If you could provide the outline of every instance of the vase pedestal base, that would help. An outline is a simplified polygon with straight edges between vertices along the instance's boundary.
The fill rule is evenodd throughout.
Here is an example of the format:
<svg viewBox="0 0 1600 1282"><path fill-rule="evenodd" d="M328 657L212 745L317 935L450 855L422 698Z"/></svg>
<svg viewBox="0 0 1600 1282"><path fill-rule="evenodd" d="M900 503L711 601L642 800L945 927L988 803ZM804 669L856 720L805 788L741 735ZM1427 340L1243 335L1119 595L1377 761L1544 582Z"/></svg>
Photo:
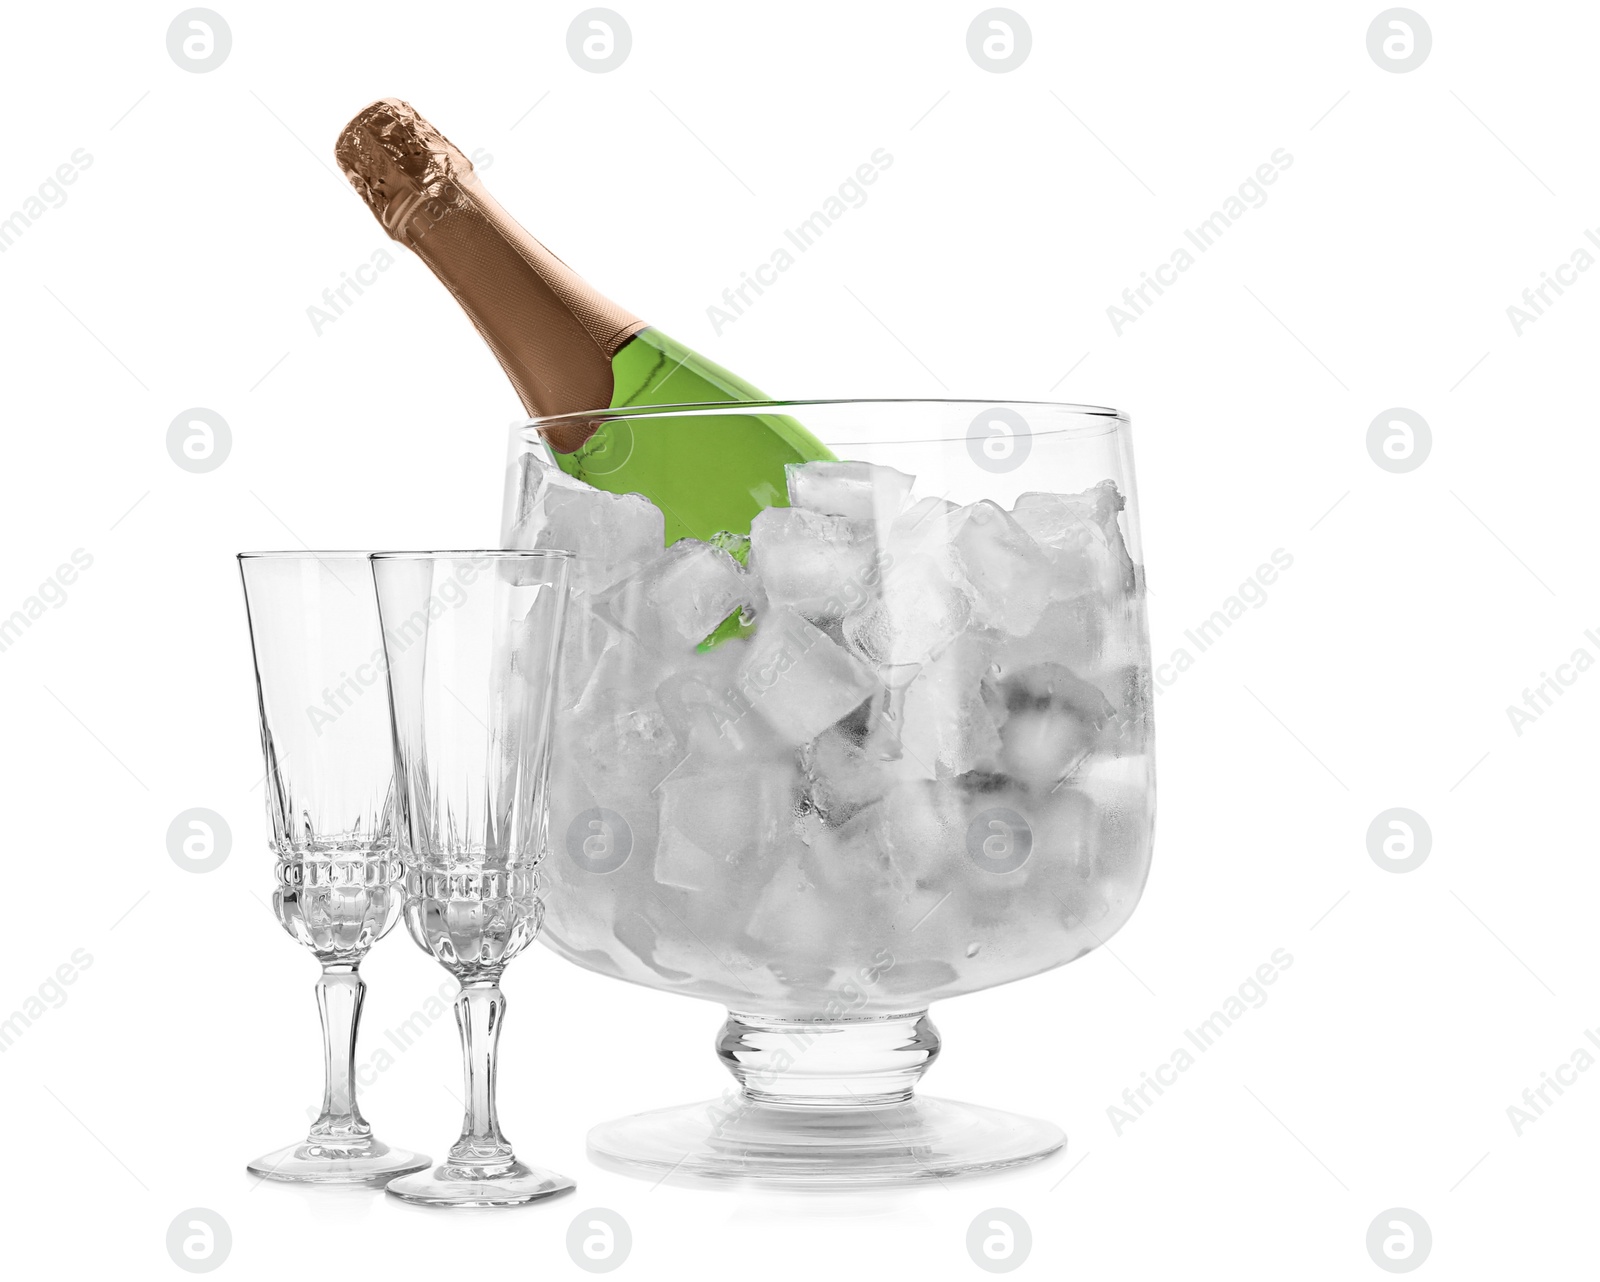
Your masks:
<svg viewBox="0 0 1600 1282"><path fill-rule="evenodd" d="M938 1053L939 1038L925 1012L900 1016L834 1021L777 1020L731 1013L718 1043L719 1055L741 1084L725 1098L634 1115L598 1125L588 1133L588 1156L602 1168L654 1180L748 1182L775 1188L842 1189L901 1186L996 1171L1040 1160L1062 1149L1067 1137L1054 1124L993 1109L913 1094L914 1083Z"/></svg>
<svg viewBox="0 0 1600 1282"><path fill-rule="evenodd" d="M1067 1137L1052 1123L978 1106L920 1096L898 1105L837 1109L774 1105L737 1096L630 1116L596 1126L588 1135L589 1158L605 1169L644 1178L720 1182L748 1181L775 1188L823 1190L902 1186L996 1171L1043 1159L1064 1147Z"/></svg>

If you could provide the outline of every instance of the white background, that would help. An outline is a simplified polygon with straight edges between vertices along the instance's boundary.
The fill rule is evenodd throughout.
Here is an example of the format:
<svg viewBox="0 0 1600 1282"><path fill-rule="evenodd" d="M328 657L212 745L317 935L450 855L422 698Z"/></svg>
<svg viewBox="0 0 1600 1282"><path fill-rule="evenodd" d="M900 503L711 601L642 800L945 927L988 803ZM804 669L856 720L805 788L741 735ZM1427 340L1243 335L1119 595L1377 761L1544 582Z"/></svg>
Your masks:
<svg viewBox="0 0 1600 1282"><path fill-rule="evenodd" d="M757 1270L767 1277L980 1276L963 1242L978 1211L1009 1206L1033 1226L1032 1276L1382 1277L1365 1249L1368 1224L1390 1206L1422 1214L1435 1238L1425 1275L1496 1278L1584 1270L1591 1254L1600 1071L1588 1071L1518 1136L1506 1111L1600 1024L1594 945L1594 671L1519 736L1504 711L1600 627L1592 563L1596 448L1592 377L1600 272L1588 273L1518 337L1505 312L1600 221L1592 6L1428 4L1432 55L1407 75L1380 69L1365 44L1380 3L1047 6L1016 0L1034 35L1028 61L1005 75L979 69L965 45L979 3L751 5L615 0L633 30L632 56L608 75L575 66L565 32L581 5L216 3L233 31L229 60L205 75L179 69L164 46L177 3L14 7L0 55L7 152L0 216L83 147L93 163L0 257L6 453L0 615L11 613L78 547L94 564L0 659L9 876L0 1014L18 1008L79 947L94 963L0 1058L0 1193L10 1267L178 1277L163 1240L178 1211L210 1207L232 1226L232 1276L582 1276L564 1248L568 1222L591 1205L621 1212L635 1235L624 1277ZM1155 653L1162 659L1278 547L1295 563L1247 615L1158 698L1161 822L1144 903L1110 947L1052 974L935 1009L946 1047L928 1088L1057 1119L1071 1136L1067 1156L1014 1177L845 1201L657 1188L591 1168L582 1141L597 1120L722 1092L714 1007L608 981L537 950L510 969L500 1113L524 1155L577 1177L577 1195L523 1211L462 1217L398 1207L379 1195L252 1185L244 1161L296 1137L319 1090L312 962L273 922L245 623L232 553L243 548L475 546L495 539L505 428L519 407L486 349L421 264L389 242L331 166L336 130L370 98L403 95L467 150L486 149L485 185L603 292L777 395L950 395L1111 403L1133 414ZM391 1141L441 1155L459 1126L457 1034L441 1022L363 1093L365 1112ZM720 337L705 311L878 147L895 159L869 196ZM1294 162L1253 208L1120 338L1105 311L1280 147ZM1120 1137L1106 1112L1279 947L1293 968ZM363 1061L448 978L399 932L370 957ZM167 824L195 805L226 816L235 845L216 872L183 871L166 854ZM1434 834L1429 860L1398 876L1368 858L1367 825L1393 805L1422 813ZM1381 471L1366 451L1368 423L1394 405L1428 420L1433 452L1410 474ZM225 417L233 448L220 469L191 475L167 457L167 425L195 405ZM381 247L396 263L320 336L306 310Z"/></svg>

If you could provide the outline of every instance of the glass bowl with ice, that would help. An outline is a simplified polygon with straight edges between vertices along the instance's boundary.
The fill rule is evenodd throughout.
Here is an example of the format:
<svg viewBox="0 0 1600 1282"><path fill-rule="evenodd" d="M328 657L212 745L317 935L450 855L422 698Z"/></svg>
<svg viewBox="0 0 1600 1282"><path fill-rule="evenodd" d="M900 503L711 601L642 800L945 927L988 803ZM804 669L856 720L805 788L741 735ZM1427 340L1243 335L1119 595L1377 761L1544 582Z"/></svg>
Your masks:
<svg viewBox="0 0 1600 1282"><path fill-rule="evenodd" d="M576 556L554 736L544 942L562 956L599 973L726 1006L717 1052L737 1081L721 1099L622 1118L590 1132L591 1157L626 1172L810 1186L892 1184L1021 1164L1059 1150L1065 1139L1054 1124L915 1094L915 1083L940 1050L929 1003L1033 975L1079 958L1118 931L1135 908L1149 869L1154 808L1151 669L1128 420L1111 409L1036 403L820 401L608 410L607 453L562 470L535 420L514 431L503 530L506 548L569 548ZM775 422L799 422L838 459L753 468ZM657 475L664 506L619 489Z"/></svg>

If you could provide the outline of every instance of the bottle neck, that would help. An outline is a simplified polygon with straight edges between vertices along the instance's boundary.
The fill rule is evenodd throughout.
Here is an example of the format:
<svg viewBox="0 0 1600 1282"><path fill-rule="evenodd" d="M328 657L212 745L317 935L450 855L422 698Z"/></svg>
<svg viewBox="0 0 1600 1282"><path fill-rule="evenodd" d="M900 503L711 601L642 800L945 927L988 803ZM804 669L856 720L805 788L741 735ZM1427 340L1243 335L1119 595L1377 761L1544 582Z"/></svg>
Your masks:
<svg viewBox="0 0 1600 1282"><path fill-rule="evenodd" d="M451 292L496 356L530 415L544 416L611 407L614 388L611 360L620 346L645 326L643 321L603 298L525 230L473 180L458 186L453 199L419 203L396 238L409 245Z"/></svg>
<svg viewBox="0 0 1600 1282"><path fill-rule="evenodd" d="M340 165L389 235L418 254L462 306L503 367L529 415L544 416L611 408L614 385L610 359L645 323L600 295L513 220L482 187L468 158L406 102L384 98L363 109L341 132L335 152ZM577 449L579 441L553 442L558 450Z"/></svg>

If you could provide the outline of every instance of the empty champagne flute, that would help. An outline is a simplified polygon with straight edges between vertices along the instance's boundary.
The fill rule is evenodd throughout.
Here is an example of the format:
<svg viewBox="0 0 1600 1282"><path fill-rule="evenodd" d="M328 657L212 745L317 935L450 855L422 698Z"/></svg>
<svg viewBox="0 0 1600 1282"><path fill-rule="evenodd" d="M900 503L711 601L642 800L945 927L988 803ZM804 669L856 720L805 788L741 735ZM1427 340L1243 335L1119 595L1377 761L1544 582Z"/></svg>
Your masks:
<svg viewBox="0 0 1600 1282"><path fill-rule="evenodd" d="M455 1013L463 1044L466 1102L462 1133L440 1166L390 1182L388 1192L408 1202L442 1206L514 1206L572 1189L570 1178L519 1162L499 1127L495 1105L496 1047L506 1008L499 980L506 965L535 939L542 915L537 868L546 853L548 753L568 572L566 552L489 552L374 553L371 562L383 632L393 733L397 836L405 871L405 920L414 940L461 982Z"/></svg>
<svg viewBox="0 0 1600 1282"><path fill-rule="evenodd" d="M312 951L324 969L315 987L324 1035L325 1089L321 1110L305 1139L250 1162L251 1172L274 1180L339 1184L377 1183L428 1166L430 1157L378 1142L356 1104L354 1071L355 1045L365 986L358 969L369 948L396 923L403 903L403 882L391 815L392 760L377 609L366 552L246 552L239 555L254 662L268 814L277 863L273 908L284 929Z"/></svg>

